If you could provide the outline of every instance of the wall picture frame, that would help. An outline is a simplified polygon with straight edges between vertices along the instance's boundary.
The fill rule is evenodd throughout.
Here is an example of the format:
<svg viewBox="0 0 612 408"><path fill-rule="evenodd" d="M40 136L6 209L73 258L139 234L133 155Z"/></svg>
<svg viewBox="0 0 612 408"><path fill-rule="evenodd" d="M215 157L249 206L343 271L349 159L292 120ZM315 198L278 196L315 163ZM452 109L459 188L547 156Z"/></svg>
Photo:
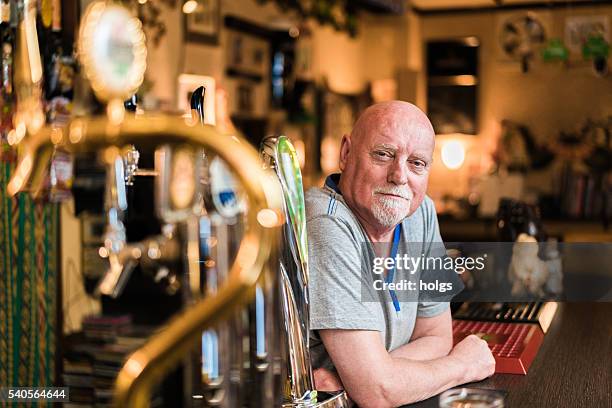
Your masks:
<svg viewBox="0 0 612 408"><path fill-rule="evenodd" d="M600 36L609 43L610 39L610 28L609 17L606 15L586 15L584 16L571 16L566 18L565 25L565 43L571 52L578 54L582 53L582 48L584 44L590 36Z"/></svg>
<svg viewBox="0 0 612 408"><path fill-rule="evenodd" d="M235 16L228 16L224 17L225 37L225 55L226 75L230 77L246 79L259 83L268 80L269 76L270 65L271 41L274 33L264 26L255 23Z"/></svg>
<svg viewBox="0 0 612 408"><path fill-rule="evenodd" d="M266 39L246 33L228 29L227 34L226 65L226 72L229 76L247 78L259 83L268 77L269 63L270 56L269 43Z"/></svg>
<svg viewBox="0 0 612 408"><path fill-rule="evenodd" d="M192 13L184 15L184 38L185 42L196 43L208 45L219 45L220 17L220 10L221 4L220 0L199 0L199 4L196 10Z"/></svg>
<svg viewBox="0 0 612 408"><path fill-rule="evenodd" d="M466 37L430 40L426 42L425 55L427 78L427 113L437 134L445 134L458 133L470 135L478 135L478 87L480 40L475 36Z"/></svg>

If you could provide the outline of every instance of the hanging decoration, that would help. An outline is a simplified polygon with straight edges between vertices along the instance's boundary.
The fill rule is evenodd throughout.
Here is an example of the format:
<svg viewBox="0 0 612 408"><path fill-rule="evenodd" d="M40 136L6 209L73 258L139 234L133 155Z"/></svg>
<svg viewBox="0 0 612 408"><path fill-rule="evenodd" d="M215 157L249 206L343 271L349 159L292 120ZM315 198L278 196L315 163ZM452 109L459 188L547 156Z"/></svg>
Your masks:
<svg viewBox="0 0 612 408"><path fill-rule="evenodd" d="M608 68L607 59L609 55L610 47L608 43L601 34L589 36L582 46L582 55L585 60L592 60L595 73L599 76L605 76L608 72Z"/></svg>
<svg viewBox="0 0 612 408"><path fill-rule="evenodd" d="M151 39L154 46L157 46L166 33L167 29L166 24L162 16L162 12L164 8L172 9L177 6L177 0L119 0L118 3L126 7L141 20L143 27L147 33L147 38Z"/></svg>
<svg viewBox="0 0 612 408"><path fill-rule="evenodd" d="M352 37L357 36L357 20L356 13L357 11L355 3L348 0L257 0L259 4L264 4L273 1L284 11L292 10L296 12L304 19L313 19L322 25L330 25L339 31L345 31Z"/></svg>
<svg viewBox="0 0 612 408"><path fill-rule="evenodd" d="M569 57L569 50L560 38L551 38L546 47L542 50L541 54L542 58L545 62L555 62L559 61L562 62L567 62Z"/></svg>
<svg viewBox="0 0 612 408"><path fill-rule="evenodd" d="M357 21L357 13L359 9L371 10L398 15L405 11L405 0L363 0L359 1L343 0L255 0L260 4L265 4L273 2L284 12L294 11L303 19L315 19L319 24L332 26L338 31L346 32L350 37L356 37L358 32ZM141 21L149 39L156 47L167 31L166 23L161 15L164 8L173 9L179 5L178 0L119 0L118 2L132 11ZM184 13L189 14L197 11L198 7L203 7L202 2L197 0L188 0L180 3Z"/></svg>

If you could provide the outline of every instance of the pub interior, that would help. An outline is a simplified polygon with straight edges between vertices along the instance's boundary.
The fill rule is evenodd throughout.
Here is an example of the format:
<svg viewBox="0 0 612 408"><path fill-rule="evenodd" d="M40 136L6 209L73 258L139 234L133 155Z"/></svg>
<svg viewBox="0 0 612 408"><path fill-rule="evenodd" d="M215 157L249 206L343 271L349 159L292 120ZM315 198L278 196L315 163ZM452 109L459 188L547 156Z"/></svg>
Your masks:
<svg viewBox="0 0 612 408"><path fill-rule="evenodd" d="M462 289L438 299L450 303L454 344L473 333L486 342L496 362L494 375L405 402L414 407L612 407L612 231L612 80L610 55L612 0L0 0L1 79L0 88L0 389L1 406L140 407L348 407L355 403L347 386L321 387L310 355L317 286L308 287L318 253L312 246L304 192L325 185L327 176L340 172L341 141L369 105L397 100L413 103L427 115L436 134L426 193L434 205L446 259L484 256L486 266L454 268Z"/></svg>

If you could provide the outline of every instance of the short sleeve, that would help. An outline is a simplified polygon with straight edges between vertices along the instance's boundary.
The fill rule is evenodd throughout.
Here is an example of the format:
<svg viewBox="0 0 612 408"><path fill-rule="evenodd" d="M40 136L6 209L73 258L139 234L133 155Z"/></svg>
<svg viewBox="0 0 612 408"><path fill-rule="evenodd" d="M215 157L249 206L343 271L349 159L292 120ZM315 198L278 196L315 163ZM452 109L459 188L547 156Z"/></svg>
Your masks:
<svg viewBox="0 0 612 408"><path fill-rule="evenodd" d="M449 302L419 302L417 313L417 317L425 317L425 318L438 316L449 308Z"/></svg>
<svg viewBox="0 0 612 408"><path fill-rule="evenodd" d="M445 256L445 248L440 234L436 211L433 202L429 197L425 197L423 202L425 234L424 233L425 240L424 245L427 250L426 256L432 257ZM419 302L417 313L417 317L434 317L449 309L449 302Z"/></svg>
<svg viewBox="0 0 612 408"><path fill-rule="evenodd" d="M381 315L379 302L363 302L361 296L364 282L361 271L362 253L362 243L356 241L348 226L343 222L332 216L322 215L308 220L309 271L310 321L311 330L336 329L371 330L384 331L384 319Z"/></svg>

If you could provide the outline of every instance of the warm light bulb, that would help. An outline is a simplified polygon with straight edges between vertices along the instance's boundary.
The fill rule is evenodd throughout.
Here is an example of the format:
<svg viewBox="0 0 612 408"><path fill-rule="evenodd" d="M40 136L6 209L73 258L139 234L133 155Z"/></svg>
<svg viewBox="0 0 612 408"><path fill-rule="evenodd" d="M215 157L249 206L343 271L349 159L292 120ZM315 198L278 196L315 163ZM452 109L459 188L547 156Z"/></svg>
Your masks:
<svg viewBox="0 0 612 408"><path fill-rule="evenodd" d="M16 143L17 138L15 129L13 129L9 131L7 135L7 140L8 144L12 146L13 145Z"/></svg>
<svg viewBox="0 0 612 408"><path fill-rule="evenodd" d="M125 115L125 109L123 101L117 99L113 99L115 100L110 101L107 107L107 114L110 122L114 125L120 125L124 119Z"/></svg>
<svg viewBox="0 0 612 408"><path fill-rule="evenodd" d="M15 131L14 144L18 144L25 136L26 132L26 126L24 122L23 121L19 121L16 126Z"/></svg>
<svg viewBox="0 0 612 408"><path fill-rule="evenodd" d="M272 228L281 225L282 219L276 211L269 208L265 208L260 210L257 214L257 219L260 225L266 228Z"/></svg>
<svg viewBox="0 0 612 408"><path fill-rule="evenodd" d="M191 150L183 149L177 149L174 153L174 157L172 160L172 167L170 187L170 197L174 208L182 210L187 208L192 204L196 188L196 166L194 160L194 155Z"/></svg>
<svg viewBox="0 0 612 408"><path fill-rule="evenodd" d="M195 0L187 0L183 5L182 9L183 13L188 14L189 14L193 13L196 9L198 5L197 1Z"/></svg>
<svg viewBox="0 0 612 408"><path fill-rule="evenodd" d="M448 168L452 170L457 169L462 166L465 159L465 149L462 143L458 141L454 140L443 143L441 154L442 161L444 165Z"/></svg>
<svg viewBox="0 0 612 408"><path fill-rule="evenodd" d="M297 140L294 142L294 146L298 157L299 164L301 169L304 169L305 161L305 145L303 141L301 140Z"/></svg>
<svg viewBox="0 0 612 408"><path fill-rule="evenodd" d="M62 142L63 137L63 133L61 128L53 128L51 131L51 139L52 143L56 145Z"/></svg>

